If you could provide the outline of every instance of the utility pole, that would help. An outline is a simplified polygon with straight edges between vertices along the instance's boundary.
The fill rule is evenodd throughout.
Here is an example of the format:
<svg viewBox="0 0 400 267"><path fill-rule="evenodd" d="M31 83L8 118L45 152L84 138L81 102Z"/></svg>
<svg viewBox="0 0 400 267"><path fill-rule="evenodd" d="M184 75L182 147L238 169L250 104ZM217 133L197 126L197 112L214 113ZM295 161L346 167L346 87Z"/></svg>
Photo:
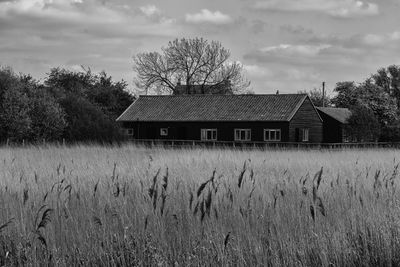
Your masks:
<svg viewBox="0 0 400 267"><path fill-rule="evenodd" d="M322 85L322 107L325 107L325 82L323 82Z"/></svg>

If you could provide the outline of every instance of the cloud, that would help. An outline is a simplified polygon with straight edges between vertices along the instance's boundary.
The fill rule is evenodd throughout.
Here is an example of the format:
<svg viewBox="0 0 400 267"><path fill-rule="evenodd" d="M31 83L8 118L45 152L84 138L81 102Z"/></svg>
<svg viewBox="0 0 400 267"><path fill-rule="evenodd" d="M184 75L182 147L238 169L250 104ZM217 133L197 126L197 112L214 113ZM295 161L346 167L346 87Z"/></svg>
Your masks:
<svg viewBox="0 0 400 267"><path fill-rule="evenodd" d="M2 23L9 26L0 29L0 34L6 32L10 34L16 29L19 31L25 31L31 35L37 34L42 38L52 39L53 36L59 39L68 35L90 35L91 37L106 38L128 38L144 36L175 36L178 30L173 20L168 19L160 15L161 11L154 6L144 6L140 8L140 12L132 12L129 6L124 6L116 5L112 3L98 0L17 0L10 2L0 2L0 19Z"/></svg>
<svg viewBox="0 0 400 267"><path fill-rule="evenodd" d="M361 81L380 67L396 63L393 55L400 53L400 31L389 32L357 34L348 36L320 35L313 33L302 39L300 35L301 43L297 40L292 43L261 47L245 53L243 57L244 67L252 81L259 83L264 81L265 85L275 88L283 88L292 85L296 88L301 89L307 89L306 85L317 84L322 81L325 81L332 85L339 81L352 80L356 80Z"/></svg>
<svg viewBox="0 0 400 267"><path fill-rule="evenodd" d="M160 8L159 10L156 6L152 5L145 5L147 6L143 6L139 8L145 15L151 17L149 16L160 15L161 13Z"/></svg>
<svg viewBox="0 0 400 267"><path fill-rule="evenodd" d="M314 34L313 30L300 25L294 25L286 24L279 27L282 31L283 31L287 32L291 34L300 35L309 35Z"/></svg>
<svg viewBox="0 0 400 267"><path fill-rule="evenodd" d="M120 1L90 0L14 0L6 2L0 2L0 64L13 66L17 71L28 72L40 79L53 66L70 67L76 65L90 66L94 70L105 70L118 79L123 77L128 80L132 75L132 57L135 53L160 49L160 43L164 43L180 34L182 28L171 20L150 18L136 6L125 5ZM151 13L151 8L142 9ZM94 57L89 55L99 55Z"/></svg>
<svg viewBox="0 0 400 267"><path fill-rule="evenodd" d="M253 64L243 64L245 74L252 82L252 84L257 84L257 87L251 88L254 91L258 93L265 93L266 91L273 94L278 88L281 93L293 93L297 90L311 89L312 87L317 85L323 80L320 73L312 67L308 66L304 67L304 66L299 67L283 65L267 62L269 63Z"/></svg>
<svg viewBox="0 0 400 267"><path fill-rule="evenodd" d="M397 41L400 40L400 32L395 31L395 32L378 33L374 33L356 34L349 36L321 35L315 34L307 39L309 43L319 43L323 42L325 43L329 43L334 46L341 46L347 48L354 48L367 49L373 47L384 48L390 50L391 45L398 45Z"/></svg>
<svg viewBox="0 0 400 267"><path fill-rule="evenodd" d="M254 64L255 65L244 65L243 63L243 68L247 74L248 75L252 77L256 77L265 78L270 77L272 76L272 72L267 68Z"/></svg>
<svg viewBox="0 0 400 267"><path fill-rule="evenodd" d="M318 68L326 68L329 66L347 66L361 61L365 55L363 50L359 48L349 48L338 45L326 44L318 44L314 45L304 44L280 44L282 45L264 47L250 52L244 55L244 59L248 62L253 62L259 64L270 64L279 66L279 68L295 67L300 68L308 68L311 66ZM291 77L301 77L301 75L295 72L291 72Z"/></svg>
<svg viewBox="0 0 400 267"><path fill-rule="evenodd" d="M393 40L400 40L400 31L395 31L397 32L393 32L391 35L390 33L390 39Z"/></svg>
<svg viewBox="0 0 400 267"><path fill-rule="evenodd" d="M375 34L367 34L362 37L362 42L367 45L380 45L384 43L386 38L384 38L386 37L381 35Z"/></svg>
<svg viewBox="0 0 400 267"><path fill-rule="evenodd" d="M258 34L264 32L266 28L268 25L265 21L258 19L254 19L256 20L252 20L251 23L250 27L252 31L254 34Z"/></svg>
<svg viewBox="0 0 400 267"><path fill-rule="evenodd" d="M258 50L265 55L277 56L292 57L312 57L317 56L323 49L327 49L331 46L327 44L315 45L297 45L285 44L281 44L277 46L273 46L265 47Z"/></svg>
<svg viewBox="0 0 400 267"><path fill-rule="evenodd" d="M142 6L137 9L141 12L140 13L139 15L143 15L152 22L159 23L171 23L169 24L175 23L175 20L168 17L164 15L162 11L157 7L154 5L145 5L147 6Z"/></svg>
<svg viewBox="0 0 400 267"><path fill-rule="evenodd" d="M233 19L228 15L224 14L219 11L217 11L213 12L207 9L202 9L199 13L191 14L186 14L185 17L186 22L196 24L202 24L204 23L221 25L233 23Z"/></svg>
<svg viewBox="0 0 400 267"><path fill-rule="evenodd" d="M283 11L293 11L297 12L306 11L320 12L328 14L335 17L342 17L365 16L370 16L379 14L379 8L377 4L373 3L366 2L359 0L265 0L256 2L253 7L256 9L266 10Z"/></svg>
<svg viewBox="0 0 400 267"><path fill-rule="evenodd" d="M315 70L303 68L304 69L300 69L292 67L279 67L275 66L275 68L266 67L261 65L254 64L252 65L243 65L244 70L249 77L267 80L271 81L272 80L279 80L283 78L294 81L319 81L320 76Z"/></svg>

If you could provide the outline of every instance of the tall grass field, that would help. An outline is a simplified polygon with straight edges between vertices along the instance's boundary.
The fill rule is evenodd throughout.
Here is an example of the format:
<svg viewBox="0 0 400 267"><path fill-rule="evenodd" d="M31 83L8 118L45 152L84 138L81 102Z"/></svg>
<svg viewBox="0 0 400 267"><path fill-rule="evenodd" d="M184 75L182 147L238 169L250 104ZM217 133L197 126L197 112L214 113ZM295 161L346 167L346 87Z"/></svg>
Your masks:
<svg viewBox="0 0 400 267"><path fill-rule="evenodd" d="M384 149L363 150L359 149L330 151L326 150L248 150L176 149L146 148L132 145L110 147L94 146L0 148L0 264L8 266L24 265L31 266L253 266L400 266L400 200L399 175L400 151Z"/></svg>

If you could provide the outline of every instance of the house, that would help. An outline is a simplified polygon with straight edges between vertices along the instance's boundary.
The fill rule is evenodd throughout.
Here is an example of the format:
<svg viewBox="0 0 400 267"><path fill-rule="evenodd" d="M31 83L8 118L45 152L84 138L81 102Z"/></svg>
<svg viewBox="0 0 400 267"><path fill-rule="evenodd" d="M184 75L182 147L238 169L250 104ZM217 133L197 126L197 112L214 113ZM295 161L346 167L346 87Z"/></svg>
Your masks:
<svg viewBox="0 0 400 267"><path fill-rule="evenodd" d="M141 96L116 120L121 123L130 139L198 140L208 141L269 142L300 142L321 143L323 136L323 121L307 94L274 94L270 95L184 95L162 96Z"/></svg>
<svg viewBox="0 0 400 267"><path fill-rule="evenodd" d="M347 128L348 120L351 115L351 111L346 108L322 107L316 107L319 113L324 122L323 131L323 137L324 135L323 142L326 143L341 143L350 141L350 137L347 132Z"/></svg>

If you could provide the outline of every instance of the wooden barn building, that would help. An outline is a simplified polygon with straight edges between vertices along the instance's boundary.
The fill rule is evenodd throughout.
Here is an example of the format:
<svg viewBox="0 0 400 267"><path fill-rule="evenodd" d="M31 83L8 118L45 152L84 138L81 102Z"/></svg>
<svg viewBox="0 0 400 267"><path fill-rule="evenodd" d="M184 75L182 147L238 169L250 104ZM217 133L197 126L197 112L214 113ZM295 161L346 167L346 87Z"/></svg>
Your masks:
<svg viewBox="0 0 400 267"><path fill-rule="evenodd" d="M323 137L324 135L323 142L326 143L338 143L351 142L350 137L347 131L348 120L351 115L351 111L346 108L322 107L316 107L324 123L323 130Z"/></svg>
<svg viewBox="0 0 400 267"><path fill-rule="evenodd" d="M116 120L121 123L130 139L146 139L224 141L251 142L298 142L321 143L323 139L323 122L318 112L307 95L303 94L243 95L205 95L145 96L141 96Z"/></svg>

